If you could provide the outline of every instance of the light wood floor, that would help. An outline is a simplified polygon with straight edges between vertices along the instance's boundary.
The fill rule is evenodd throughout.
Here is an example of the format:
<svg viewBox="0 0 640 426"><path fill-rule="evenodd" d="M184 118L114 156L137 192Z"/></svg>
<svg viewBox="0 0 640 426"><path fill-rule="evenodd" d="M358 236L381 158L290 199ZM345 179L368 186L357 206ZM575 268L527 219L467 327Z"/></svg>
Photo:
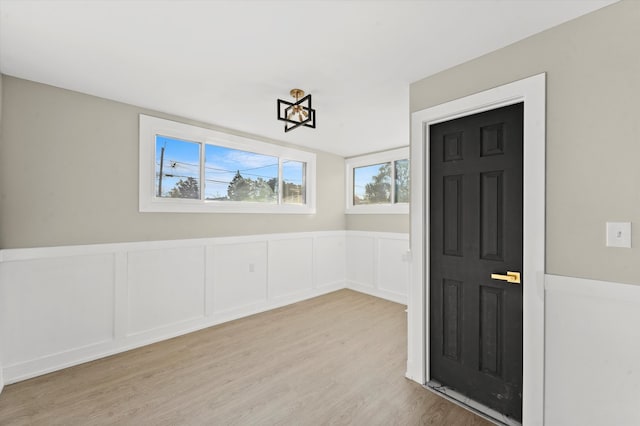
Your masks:
<svg viewBox="0 0 640 426"><path fill-rule="evenodd" d="M0 425L7 425L345 425L489 425L485 420L447 401L404 378L406 363L406 315L404 306L347 290L342 290L327 295L60 371L5 387L0 397Z"/></svg>

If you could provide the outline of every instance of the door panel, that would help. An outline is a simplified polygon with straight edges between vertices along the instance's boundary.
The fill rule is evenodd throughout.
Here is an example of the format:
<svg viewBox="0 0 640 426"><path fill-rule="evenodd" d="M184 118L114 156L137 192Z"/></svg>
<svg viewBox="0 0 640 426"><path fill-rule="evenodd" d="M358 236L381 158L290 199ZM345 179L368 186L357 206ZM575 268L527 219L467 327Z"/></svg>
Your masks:
<svg viewBox="0 0 640 426"><path fill-rule="evenodd" d="M523 104L517 104L430 126L430 285L430 375L436 381L501 413L520 421L522 402L522 285L493 280L491 274L505 275L507 271L522 272L522 142Z"/></svg>
<svg viewBox="0 0 640 426"><path fill-rule="evenodd" d="M458 281L445 279L443 282L443 302L442 306L443 330L443 355L448 358L454 361L459 361L460 357L461 339L462 335L460 326L461 322L462 309L461 298L461 287L462 283Z"/></svg>
<svg viewBox="0 0 640 426"><path fill-rule="evenodd" d="M443 182L443 208L444 212L443 223L444 234L443 239L444 244L443 253L447 255L462 256L462 175L454 175L452 176L445 176Z"/></svg>

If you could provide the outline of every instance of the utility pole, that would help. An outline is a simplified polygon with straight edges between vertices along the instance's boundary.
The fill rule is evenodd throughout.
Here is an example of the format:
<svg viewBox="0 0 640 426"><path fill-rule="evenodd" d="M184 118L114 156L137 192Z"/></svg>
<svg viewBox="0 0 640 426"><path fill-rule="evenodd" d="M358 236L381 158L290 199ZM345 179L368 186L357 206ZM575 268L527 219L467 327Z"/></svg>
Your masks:
<svg viewBox="0 0 640 426"><path fill-rule="evenodd" d="M163 164L165 148L164 145L161 149L160 167L159 172L159 174L158 195L156 196L161 197L162 195L162 186L163 168Z"/></svg>

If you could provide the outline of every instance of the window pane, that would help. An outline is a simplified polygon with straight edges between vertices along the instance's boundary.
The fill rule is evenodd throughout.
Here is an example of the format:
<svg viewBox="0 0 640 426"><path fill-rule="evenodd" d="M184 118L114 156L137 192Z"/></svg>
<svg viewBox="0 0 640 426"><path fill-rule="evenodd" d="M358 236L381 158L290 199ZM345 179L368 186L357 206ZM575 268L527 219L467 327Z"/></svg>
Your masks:
<svg viewBox="0 0 640 426"><path fill-rule="evenodd" d="M205 200L277 203L278 175L278 158L245 151L207 144L205 148Z"/></svg>
<svg viewBox="0 0 640 426"><path fill-rule="evenodd" d="M358 167L353 169L354 177L353 175L354 186L353 205L368 204L387 204L391 203L391 163L382 163L363 167Z"/></svg>
<svg viewBox="0 0 640 426"><path fill-rule="evenodd" d="M399 160L395 161L395 203L408 203L410 199L410 183L409 162L408 158L404 160Z"/></svg>
<svg viewBox="0 0 640 426"><path fill-rule="evenodd" d="M306 163L290 160L284 160L282 164L283 184L283 191L282 202L286 204L305 204L306 200L306 186L305 182L306 172Z"/></svg>
<svg viewBox="0 0 640 426"><path fill-rule="evenodd" d="M156 142L155 197L171 198L200 199L200 144L157 135Z"/></svg>

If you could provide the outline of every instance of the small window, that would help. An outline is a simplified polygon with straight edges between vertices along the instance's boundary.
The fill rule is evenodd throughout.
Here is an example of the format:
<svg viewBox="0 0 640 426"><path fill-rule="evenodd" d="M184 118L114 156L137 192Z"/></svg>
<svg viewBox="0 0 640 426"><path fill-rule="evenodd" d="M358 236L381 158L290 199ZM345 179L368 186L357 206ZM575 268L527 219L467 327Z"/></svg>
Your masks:
<svg viewBox="0 0 640 426"><path fill-rule="evenodd" d="M409 192L409 172L408 147L389 151L346 159L347 193L347 200L346 213L374 213L387 214L391 213L408 214Z"/></svg>
<svg viewBox="0 0 640 426"><path fill-rule="evenodd" d="M315 213L315 154L290 148L162 119L140 115L140 212L218 212L275 213Z"/></svg>
<svg viewBox="0 0 640 426"><path fill-rule="evenodd" d="M173 198L196 199L200 199L200 144L162 136L156 137L156 167L155 192L157 197L162 198Z"/></svg>
<svg viewBox="0 0 640 426"><path fill-rule="evenodd" d="M283 202L287 204L293 204L304 205L306 202L306 187L305 183L306 169L306 164L302 162L291 160L283 161L282 171L283 175Z"/></svg>
<svg viewBox="0 0 640 426"><path fill-rule="evenodd" d="M381 163L367 166L357 167L353 168L353 179L354 183L353 200L353 205L378 204L391 204L391 189L392 183L391 163Z"/></svg>
<svg viewBox="0 0 640 426"><path fill-rule="evenodd" d="M398 160L394 162L395 190L395 203L409 203L410 199L410 187L409 183L410 179L409 168L409 159L404 159L402 160Z"/></svg>

